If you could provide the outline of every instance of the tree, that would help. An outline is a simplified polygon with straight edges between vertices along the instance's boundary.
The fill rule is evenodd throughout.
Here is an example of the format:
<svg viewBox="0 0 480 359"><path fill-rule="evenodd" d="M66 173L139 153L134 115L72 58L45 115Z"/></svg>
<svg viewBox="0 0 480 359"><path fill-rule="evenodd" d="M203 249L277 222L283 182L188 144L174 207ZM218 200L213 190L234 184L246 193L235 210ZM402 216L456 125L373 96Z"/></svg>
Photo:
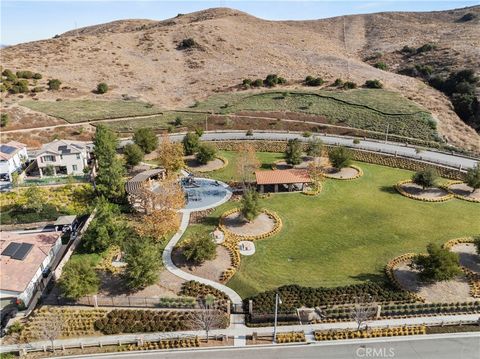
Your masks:
<svg viewBox="0 0 480 359"><path fill-rule="evenodd" d="M130 289L135 290L144 288L157 282L159 277L159 273L161 266L161 252L158 244L148 237L139 238L133 238L125 245L124 252L124 259L126 263L125 276L126 283Z"/></svg>
<svg viewBox="0 0 480 359"><path fill-rule="evenodd" d="M148 154L152 152L157 149L158 145L158 138L152 128L140 128L135 131L133 138L133 142L137 145L142 149L144 153Z"/></svg>
<svg viewBox="0 0 480 359"><path fill-rule="evenodd" d="M355 298L355 303L351 311L350 315L352 319L357 323L357 331L359 331L364 323L373 318L377 310L377 305L371 301L371 296L361 296Z"/></svg>
<svg viewBox="0 0 480 359"><path fill-rule="evenodd" d="M225 326L226 322L226 317L224 312L220 309L216 307L214 303L205 302L200 304L200 310L190 311L187 321L188 325L191 330L204 330L206 334L206 341L209 342L209 333L211 329L213 329Z"/></svg>
<svg viewBox="0 0 480 359"><path fill-rule="evenodd" d="M172 143L168 135L164 134L160 143L159 149L158 153L159 153L158 161L160 166L166 169L168 174L175 173L184 166L183 155L183 149L181 143Z"/></svg>
<svg viewBox="0 0 480 359"><path fill-rule="evenodd" d="M122 162L117 156L116 149L118 145L118 141L114 132L109 129L104 125L101 124L96 127L96 131L93 142L94 144L94 153L98 168L97 175L95 178L95 188L99 194L112 201L119 201L124 198L125 191L124 180L125 170Z"/></svg>
<svg viewBox="0 0 480 359"><path fill-rule="evenodd" d="M302 157L302 146L299 140L297 139L292 139L288 140L287 145L285 152L285 159L288 164L292 165L296 165L300 164L302 160L301 155Z"/></svg>
<svg viewBox="0 0 480 359"><path fill-rule="evenodd" d="M451 252L447 249L443 248L436 244L430 243L427 247L427 254L420 254L415 257L412 263L414 267L420 271L419 275L421 279L428 282L449 280L462 272L459 265L459 257L457 253Z"/></svg>
<svg viewBox="0 0 480 359"><path fill-rule="evenodd" d="M9 115L6 113L2 113L0 116L0 127L6 127L9 121Z"/></svg>
<svg viewBox="0 0 480 359"><path fill-rule="evenodd" d="M58 90L60 89L60 85L62 84L60 80L56 79L52 79L48 80L48 86L49 90Z"/></svg>
<svg viewBox="0 0 480 359"><path fill-rule="evenodd" d="M189 238L182 247L183 249L183 254L188 261L192 262L197 265L201 264L206 261L215 259L216 255L216 245L212 239L208 235L204 235L196 234Z"/></svg>
<svg viewBox="0 0 480 359"><path fill-rule="evenodd" d="M467 171L466 178L466 182L468 186L472 187L472 194L476 190L480 188L480 164L477 163L473 168L469 168Z"/></svg>
<svg viewBox="0 0 480 359"><path fill-rule="evenodd" d="M26 202L24 206L25 210L32 211L36 213L40 213L43 209L44 207L45 201L42 190L36 186L30 186L25 192Z"/></svg>
<svg viewBox="0 0 480 359"><path fill-rule="evenodd" d="M136 144L127 144L124 149L124 154L126 162L128 166L133 166L137 165L143 160L144 154L143 150Z"/></svg>
<svg viewBox="0 0 480 359"><path fill-rule="evenodd" d="M322 169L315 160L314 162L309 163L308 168L308 173L313 185L314 190L318 190L321 184L321 183L324 179L324 174Z"/></svg>
<svg viewBox="0 0 480 359"><path fill-rule="evenodd" d="M75 261L69 260L65 266L59 282L63 295L68 298L77 299L87 295L98 293L100 280L99 279L92 263L88 261L75 260Z"/></svg>
<svg viewBox="0 0 480 359"><path fill-rule="evenodd" d="M54 166L50 164L46 166L43 170L43 174L46 176L53 176L55 173Z"/></svg>
<svg viewBox="0 0 480 359"><path fill-rule="evenodd" d="M318 138L313 138L308 142L306 152L308 156L313 157L320 157L322 153L323 147L323 142Z"/></svg>
<svg viewBox="0 0 480 359"><path fill-rule="evenodd" d="M258 216L260 212L259 201L259 197L258 193L255 189L249 188L245 190L241 200L241 206L240 211L242 215L246 220L250 222Z"/></svg>
<svg viewBox="0 0 480 359"><path fill-rule="evenodd" d="M427 168L427 169L416 172L412 177L412 182L420 186L425 190L427 188L434 187L436 184L438 176L435 170L431 168Z"/></svg>
<svg viewBox="0 0 480 359"><path fill-rule="evenodd" d="M247 144L241 143L237 151L238 155L236 164L237 178L240 178L244 184L253 182L254 173L260 166L260 161L258 160L254 146L251 144Z"/></svg>
<svg viewBox="0 0 480 359"><path fill-rule="evenodd" d="M343 168L348 167L351 163L351 154L349 150L344 147L340 146L336 147L329 152L329 160L332 165L335 169L340 170Z"/></svg>
<svg viewBox="0 0 480 359"><path fill-rule="evenodd" d="M49 340L52 348L52 352L55 353L54 340L61 336L64 327L65 319L62 312L55 310L48 316L48 320L44 320L40 321L39 330L39 334L42 339Z"/></svg>
<svg viewBox="0 0 480 359"><path fill-rule="evenodd" d="M107 84L103 82L97 85L96 92L99 94L103 94L107 92L109 88Z"/></svg>
<svg viewBox="0 0 480 359"><path fill-rule="evenodd" d="M185 155L192 155L197 151L199 144L199 137L197 133L192 132L188 132L185 136L182 141L184 149Z"/></svg>
<svg viewBox="0 0 480 359"><path fill-rule="evenodd" d="M202 144L198 147L198 151L196 155L196 159L199 163L204 164L206 164L214 159L216 154L216 149L213 145L205 143L203 144Z"/></svg>

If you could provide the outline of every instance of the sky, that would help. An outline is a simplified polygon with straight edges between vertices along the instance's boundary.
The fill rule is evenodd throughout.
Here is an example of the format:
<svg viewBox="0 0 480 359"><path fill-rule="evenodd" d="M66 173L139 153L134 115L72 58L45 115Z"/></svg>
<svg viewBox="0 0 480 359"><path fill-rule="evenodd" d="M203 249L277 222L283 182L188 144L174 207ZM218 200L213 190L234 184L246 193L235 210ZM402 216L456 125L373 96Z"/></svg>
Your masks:
<svg viewBox="0 0 480 359"><path fill-rule="evenodd" d="M227 7L234 8L264 19L273 20L286 20L317 19L343 15L390 11L424 11L443 10L478 5L480 1L431 0L427 1L410 1L406 0L388 1L363 1L359 0L349 1L272 1L248 1L230 0L208 1L173 1L139 0L135 1L111 0L96 1L92 0L69 1L65 0L48 1L34 0L27 1L21 0L0 0L1 19L0 34L0 45L12 45L25 42L49 38L75 28L93 25L121 19L144 19L161 20L173 17L180 13L187 13L213 7Z"/></svg>

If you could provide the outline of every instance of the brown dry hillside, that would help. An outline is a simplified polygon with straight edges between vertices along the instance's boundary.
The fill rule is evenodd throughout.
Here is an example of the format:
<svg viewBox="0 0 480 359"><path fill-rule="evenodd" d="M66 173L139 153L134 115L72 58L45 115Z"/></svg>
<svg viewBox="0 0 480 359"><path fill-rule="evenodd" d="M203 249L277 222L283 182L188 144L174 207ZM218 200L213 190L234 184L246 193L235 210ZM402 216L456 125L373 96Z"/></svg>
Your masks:
<svg viewBox="0 0 480 359"><path fill-rule="evenodd" d="M479 70L479 50L478 22L468 27L455 21L467 10L429 13L398 13L359 15L312 21L266 21L235 10L221 8L202 11L163 21L137 20L118 21L68 32L57 38L18 45L0 50L3 66L9 68L35 70L50 78L58 78L71 90L54 93L43 92L37 98L53 99L60 97L97 97L91 92L98 82L105 81L113 88L103 97L118 98L123 94L138 96L161 106L170 108L186 106L215 92L232 91L243 78L265 77L268 73L276 73L290 80L292 86L307 75L319 75L329 81L337 78L348 79L361 84L368 79L381 79L387 89L397 91L430 110L439 121L439 130L449 142L459 146L480 150L480 138L473 129L465 125L454 112L447 97L417 79L379 70L363 61L366 55L375 51L393 51L407 44L417 46L429 41L436 41L455 49L459 54L454 60L462 66L461 59L475 59L470 65ZM177 48L181 40L192 37L199 46L185 51ZM467 9L479 13L480 7Z"/></svg>

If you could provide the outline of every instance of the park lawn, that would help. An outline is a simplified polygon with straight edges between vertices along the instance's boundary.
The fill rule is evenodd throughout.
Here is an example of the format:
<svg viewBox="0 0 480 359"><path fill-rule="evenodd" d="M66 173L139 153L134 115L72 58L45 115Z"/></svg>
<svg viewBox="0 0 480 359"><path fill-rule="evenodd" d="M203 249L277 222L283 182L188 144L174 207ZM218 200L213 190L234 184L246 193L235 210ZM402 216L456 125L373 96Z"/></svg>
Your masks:
<svg viewBox="0 0 480 359"><path fill-rule="evenodd" d="M218 156L225 158L228 162L227 166L226 166L221 169L214 171L206 173L209 177L215 179L220 180L226 182L233 181L237 181L241 179L237 177L236 168L236 161L238 154L232 151L218 151ZM261 169L265 169L270 170L275 161L282 160L284 157L283 153L263 152L256 152L257 158L261 164Z"/></svg>
<svg viewBox="0 0 480 359"><path fill-rule="evenodd" d="M24 106L32 110L44 113L54 117L63 119L70 123L77 123L95 120L111 119L114 118L157 114L162 112L160 109L148 103L136 101L116 100L73 100L51 101L40 101L26 100L19 103Z"/></svg>
<svg viewBox="0 0 480 359"><path fill-rule="evenodd" d="M364 171L364 176L353 181L326 180L323 191L317 198L300 194L277 194L261 200L262 207L275 211L282 218L283 226L279 234L268 239L256 241L256 253L250 257L243 257L238 273L227 283L243 297L291 283L314 287L323 286L333 287L368 281L385 281L383 268L391 258L409 252L424 252L428 243L433 242L441 244L450 239L480 233L480 213L478 204L456 199L440 203L428 203L407 198L397 193L392 186L401 179L410 179L412 172L404 170L364 163L357 163ZM219 215L236 204L230 202L214 210L203 225L193 225L191 231L212 231Z"/></svg>
<svg viewBox="0 0 480 359"><path fill-rule="evenodd" d="M346 91L321 90L313 91L275 91L249 92L213 95L195 106L195 110L212 111L225 114L243 111L284 111L304 113L324 116L330 123L379 132L384 132L388 124L390 133L430 141L436 140L437 136L435 122L428 111L397 93L383 90L363 89Z"/></svg>

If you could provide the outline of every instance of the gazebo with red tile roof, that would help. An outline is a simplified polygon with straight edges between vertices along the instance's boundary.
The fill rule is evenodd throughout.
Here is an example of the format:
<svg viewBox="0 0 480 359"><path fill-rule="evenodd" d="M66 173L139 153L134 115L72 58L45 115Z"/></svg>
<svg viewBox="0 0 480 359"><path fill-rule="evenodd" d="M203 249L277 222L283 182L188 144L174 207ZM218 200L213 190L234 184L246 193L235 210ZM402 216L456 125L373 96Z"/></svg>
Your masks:
<svg viewBox="0 0 480 359"><path fill-rule="evenodd" d="M295 187L299 187L302 191L305 185L311 182L311 180L307 170L297 169L290 169L288 170L280 170L258 171L255 172L256 179L256 183L259 188L259 191L263 193L266 186L273 186L274 192L278 192L279 188L278 186L282 185L286 187L290 193Z"/></svg>

